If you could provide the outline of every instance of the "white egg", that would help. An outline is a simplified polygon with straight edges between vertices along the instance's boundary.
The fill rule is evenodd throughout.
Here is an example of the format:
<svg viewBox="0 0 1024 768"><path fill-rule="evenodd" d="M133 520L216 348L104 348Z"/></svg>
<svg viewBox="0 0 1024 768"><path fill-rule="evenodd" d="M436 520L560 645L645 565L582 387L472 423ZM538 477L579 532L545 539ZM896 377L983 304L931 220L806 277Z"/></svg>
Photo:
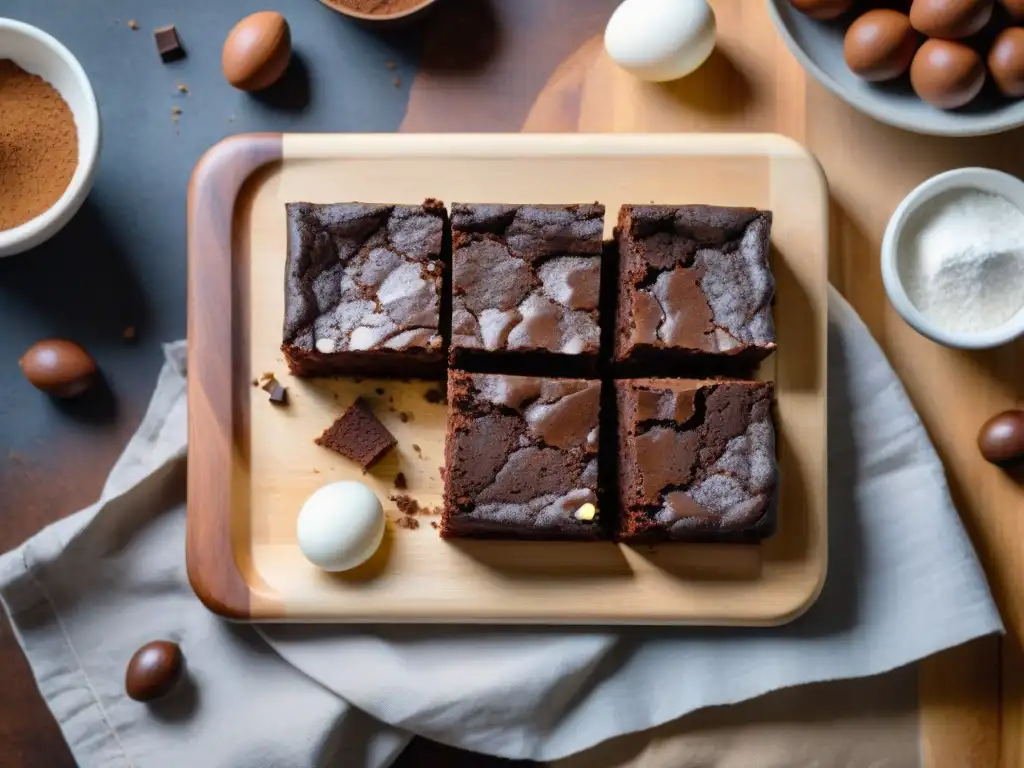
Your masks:
<svg viewBox="0 0 1024 768"><path fill-rule="evenodd" d="M714 14L707 0L625 0L614 12L607 25L604 40L607 53L616 63L639 78L656 82L674 80L689 74L701 66L715 48L716 24Z"/></svg>
<svg viewBox="0 0 1024 768"><path fill-rule="evenodd" d="M385 530L385 519L381 503L372 490L362 483L351 481L343 481L324 485L312 494L303 505L299 513L297 525L297 537L299 546L306 558L319 567L328 571L342 571L354 568L369 559L379 547Z"/></svg>

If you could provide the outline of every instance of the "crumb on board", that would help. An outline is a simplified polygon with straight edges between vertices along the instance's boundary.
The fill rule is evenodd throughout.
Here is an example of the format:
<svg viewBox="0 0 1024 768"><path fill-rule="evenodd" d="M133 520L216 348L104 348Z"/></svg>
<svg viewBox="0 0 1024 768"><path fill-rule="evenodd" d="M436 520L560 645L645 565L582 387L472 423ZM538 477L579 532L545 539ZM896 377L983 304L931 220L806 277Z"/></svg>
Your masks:
<svg viewBox="0 0 1024 768"><path fill-rule="evenodd" d="M401 86L401 82L399 78L395 77L392 82L395 88L399 88Z"/></svg>
<svg viewBox="0 0 1024 768"><path fill-rule="evenodd" d="M402 517L397 520L396 523L398 527L409 530L415 530L419 528L420 524L418 520L412 517Z"/></svg>
<svg viewBox="0 0 1024 768"><path fill-rule="evenodd" d="M418 454L422 455L422 451L421 447L417 444L412 444L412 449Z"/></svg>
<svg viewBox="0 0 1024 768"><path fill-rule="evenodd" d="M419 503L413 498L406 494L390 495L390 500L394 502L399 510L405 515L414 516L420 513L420 508Z"/></svg>
<svg viewBox="0 0 1024 768"><path fill-rule="evenodd" d="M312 472L315 474L320 474L320 470L316 468L312 468Z"/></svg>
<svg viewBox="0 0 1024 768"><path fill-rule="evenodd" d="M440 527L438 523L435 521L431 521L430 524L432 528L436 530Z"/></svg>
<svg viewBox="0 0 1024 768"><path fill-rule="evenodd" d="M428 403L437 404L441 403L445 401L445 394L441 390L434 388L427 389L424 394L424 398Z"/></svg>
<svg viewBox="0 0 1024 768"><path fill-rule="evenodd" d="M375 389L375 391L377 395L381 396L385 394L385 389L379 387Z"/></svg>
<svg viewBox="0 0 1024 768"><path fill-rule="evenodd" d="M139 25L137 21L133 19L128 19L127 24L128 28L133 31L137 31L139 29Z"/></svg>
<svg viewBox="0 0 1024 768"><path fill-rule="evenodd" d="M403 472L398 472L394 479L394 485L395 489L400 490L404 490L408 488L407 480Z"/></svg>
<svg viewBox="0 0 1024 768"><path fill-rule="evenodd" d="M259 381L255 378L251 380L251 383L253 387L259 387Z"/></svg>
<svg viewBox="0 0 1024 768"><path fill-rule="evenodd" d="M176 87L179 93L185 94L189 94L190 92L189 88L186 84L182 82L178 82Z"/></svg>
<svg viewBox="0 0 1024 768"><path fill-rule="evenodd" d="M413 418L412 414L408 412L403 411L399 413L399 418L402 423L406 423L412 420Z"/></svg>

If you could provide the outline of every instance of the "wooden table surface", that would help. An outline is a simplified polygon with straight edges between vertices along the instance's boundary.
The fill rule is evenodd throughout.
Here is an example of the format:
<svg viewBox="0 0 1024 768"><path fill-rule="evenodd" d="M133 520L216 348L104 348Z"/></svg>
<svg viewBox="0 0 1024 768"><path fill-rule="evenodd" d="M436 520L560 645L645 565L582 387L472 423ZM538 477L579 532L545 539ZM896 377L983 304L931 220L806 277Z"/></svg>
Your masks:
<svg viewBox="0 0 1024 768"><path fill-rule="evenodd" d="M856 308L902 378L946 466L950 488L984 564L1008 629L1006 638L981 640L928 659L918 665L923 744L928 768L972 766L1014 768L1024 765L1024 606L1014 588L1024 580L1024 560L1019 543L1024 533L1024 484L980 460L974 443L978 426L992 414L1024 401L1024 342L991 351L967 353L945 349L919 336L900 319L886 301L879 270L879 244L887 219L901 198L916 184L938 171L965 165L986 165L1024 176L1024 131L977 139L934 139L891 129L857 113L805 76L773 31L763 1L712 0L720 30L719 46L706 66L693 76L671 85L643 85L618 70L603 55L599 35L616 0L448 0L437 12L394 44L422 47L402 130L684 131L699 130L777 131L805 143L818 156L830 181L832 210L831 280ZM152 379L140 377L118 383L133 405L110 410L102 420L81 412L65 429L27 450L0 457L0 551L12 547L47 523L92 501L105 475L138 422ZM40 698L6 620L0 626L0 763L5 766L60 768L73 764ZM397 765L508 765L417 740Z"/></svg>

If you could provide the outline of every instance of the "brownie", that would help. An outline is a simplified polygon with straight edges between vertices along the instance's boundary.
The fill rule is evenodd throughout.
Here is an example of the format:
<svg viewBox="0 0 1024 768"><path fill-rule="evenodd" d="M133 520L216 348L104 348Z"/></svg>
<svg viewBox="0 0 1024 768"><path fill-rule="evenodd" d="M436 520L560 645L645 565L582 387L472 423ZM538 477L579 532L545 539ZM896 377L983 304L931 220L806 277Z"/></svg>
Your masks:
<svg viewBox="0 0 1024 768"><path fill-rule="evenodd" d="M775 349L775 334L771 308L774 295L774 282L768 260L772 213L751 208L733 208L698 205L677 206L625 205L620 210L616 232L619 254L617 316L613 356L620 370L648 373L661 373L665 364L702 362L711 365L745 366L757 362Z"/></svg>
<svg viewBox="0 0 1024 768"><path fill-rule="evenodd" d="M377 418L369 406L362 398L358 398L353 405L315 440L316 444L335 451L368 469L375 464L397 444L397 440Z"/></svg>
<svg viewBox="0 0 1024 768"><path fill-rule="evenodd" d="M282 350L292 373L303 376L348 375L434 378L443 372L444 357L439 329L440 305L444 267L440 257L447 215L442 203L429 199L422 205L387 205L352 202L323 205L299 202L287 204L288 244L285 289L285 313Z"/></svg>
<svg viewBox="0 0 1024 768"><path fill-rule="evenodd" d="M585 375L594 369L600 344L599 302L604 206L599 204L561 205L452 204L452 331L450 360L455 367L473 369L508 366L508 360L500 361L496 356L540 359L559 370Z"/></svg>
<svg viewBox="0 0 1024 768"><path fill-rule="evenodd" d="M592 540L600 537L601 525L597 509L599 408L601 389L600 381L467 373L451 370L448 381L449 416L445 452L445 489L441 533L443 537L495 537L525 539L573 539Z"/></svg>
<svg viewBox="0 0 1024 768"><path fill-rule="evenodd" d="M618 492L620 503L620 539L627 541L699 540L757 540L774 532L777 467L772 409L773 387L772 383L731 380L635 379L614 382L618 416Z"/></svg>

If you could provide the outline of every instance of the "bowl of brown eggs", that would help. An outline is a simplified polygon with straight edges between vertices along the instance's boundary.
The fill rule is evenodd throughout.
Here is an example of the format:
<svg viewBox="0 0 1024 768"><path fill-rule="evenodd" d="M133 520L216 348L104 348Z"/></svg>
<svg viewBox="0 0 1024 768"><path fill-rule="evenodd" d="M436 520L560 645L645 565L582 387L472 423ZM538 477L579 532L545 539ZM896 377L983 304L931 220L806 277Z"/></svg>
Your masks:
<svg viewBox="0 0 1024 768"><path fill-rule="evenodd" d="M855 108L884 123L919 133L949 136L975 136L1001 132L1024 125L1024 0L767 0L776 28L800 64L827 88Z"/></svg>

